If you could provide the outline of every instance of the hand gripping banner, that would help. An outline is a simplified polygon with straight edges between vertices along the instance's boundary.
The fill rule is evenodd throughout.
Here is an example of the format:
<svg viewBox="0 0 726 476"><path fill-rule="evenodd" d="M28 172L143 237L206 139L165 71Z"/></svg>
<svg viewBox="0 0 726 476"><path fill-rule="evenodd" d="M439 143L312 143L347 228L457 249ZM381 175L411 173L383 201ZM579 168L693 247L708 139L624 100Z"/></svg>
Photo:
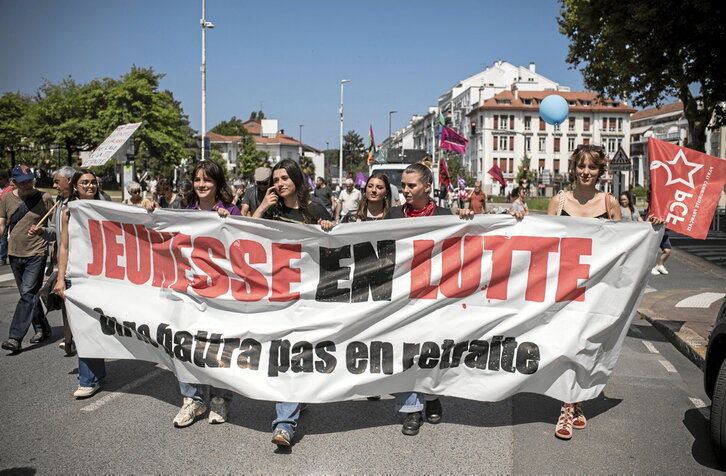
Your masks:
<svg viewBox="0 0 726 476"><path fill-rule="evenodd" d="M67 292L67 309L80 357L151 360L171 369L181 381L206 383L235 391L251 398L277 401L328 402L409 390L493 402L523 391L545 394L563 401L583 401L599 395L614 367L625 335L639 303L661 234L649 224L568 217L527 216L519 222L509 215L481 215L465 221L453 216L378 221L339 225L329 234L316 227L237 217L220 218L214 212L146 210L102 201L73 201L70 206L70 287Z"/></svg>

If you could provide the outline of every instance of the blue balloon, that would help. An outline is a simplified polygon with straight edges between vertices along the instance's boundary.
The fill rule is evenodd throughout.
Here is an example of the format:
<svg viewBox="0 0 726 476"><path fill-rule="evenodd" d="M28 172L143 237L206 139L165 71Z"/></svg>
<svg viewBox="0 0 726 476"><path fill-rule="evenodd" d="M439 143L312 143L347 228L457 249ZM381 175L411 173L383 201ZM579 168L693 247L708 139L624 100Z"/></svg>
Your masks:
<svg viewBox="0 0 726 476"><path fill-rule="evenodd" d="M568 116L569 108L566 100L563 97L553 94L546 97L541 101L539 113L541 118L546 122L552 125L560 125Z"/></svg>

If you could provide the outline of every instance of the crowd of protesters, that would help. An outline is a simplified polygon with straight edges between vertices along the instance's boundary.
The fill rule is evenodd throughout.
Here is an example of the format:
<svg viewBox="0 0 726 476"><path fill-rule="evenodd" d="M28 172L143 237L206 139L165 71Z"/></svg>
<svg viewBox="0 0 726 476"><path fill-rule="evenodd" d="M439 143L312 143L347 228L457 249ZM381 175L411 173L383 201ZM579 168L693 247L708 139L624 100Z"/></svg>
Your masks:
<svg viewBox="0 0 726 476"><path fill-rule="evenodd" d="M145 208L150 213L159 208L214 212L223 217L234 215L306 225L317 225L326 231L355 222L454 214L465 220L482 213L494 213L479 182L462 197L467 206L441 208L432 198L433 176L430 168L423 164L412 164L403 171L401 182L401 198L384 173L373 173L359 191L349 179L337 194L327 184L323 177L317 177L312 191L297 162L283 159L271 168L261 167L254 171L252 184L236 178L229 187L223 171L216 163L209 161L198 162L191 175L191 180L181 179L175 184L165 178L158 178L147 191L138 181L127 184L128 197L123 204ZM69 236L68 225L71 218L67 205L71 200L103 200L99 179L91 170L61 167L51 175L57 198L35 189L35 176L26 165L16 165L9 175L0 169L0 234L5 238L0 244L0 264L9 263L16 281L20 298L12 318L8 339L2 342L2 348L17 353L31 325L35 331L29 343L40 343L50 338L51 330L45 311L61 309L65 335L60 345L67 355L75 355L75 350L63 300L67 289L72 285L68 271ZM618 199L596 187L606 167L606 158L600 146L579 146L571 158L571 173L574 179L575 189L553 196L547 214L619 220L642 221L631 194L623 193ZM227 419L232 392L207 385L178 381L183 405L172 420L175 427L187 427L209 410L209 423L224 423ZM395 410L401 414L402 433L415 436L424 421L435 424L442 420L443 406L440 397L414 392L395 394ZM276 406L276 417L272 423L272 442L287 447L292 443L303 404L299 402L278 402ZM73 394L76 398L89 398L100 390L106 373L104 359L78 358L79 385ZM557 438L570 439L574 429L583 429L587 425L582 402L564 402L555 429ZM519 186L512 191L510 213L519 220L528 214L526 186ZM658 218L648 217L652 223L663 223ZM50 276L43 287L46 268ZM665 269L660 261L655 270ZM50 273L57 261L57 271Z"/></svg>

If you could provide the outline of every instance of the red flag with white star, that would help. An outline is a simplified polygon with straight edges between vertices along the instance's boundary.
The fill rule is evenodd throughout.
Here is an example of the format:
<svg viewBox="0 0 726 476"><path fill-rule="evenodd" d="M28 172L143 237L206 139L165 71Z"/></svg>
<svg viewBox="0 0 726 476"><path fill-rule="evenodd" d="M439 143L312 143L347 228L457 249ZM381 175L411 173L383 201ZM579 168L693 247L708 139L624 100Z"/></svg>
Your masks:
<svg viewBox="0 0 726 476"><path fill-rule="evenodd" d="M726 180L726 160L711 156L704 153L652 138L648 139L648 153L650 168L651 193L649 213L665 220L668 229L699 239L706 239L720 195Z"/></svg>

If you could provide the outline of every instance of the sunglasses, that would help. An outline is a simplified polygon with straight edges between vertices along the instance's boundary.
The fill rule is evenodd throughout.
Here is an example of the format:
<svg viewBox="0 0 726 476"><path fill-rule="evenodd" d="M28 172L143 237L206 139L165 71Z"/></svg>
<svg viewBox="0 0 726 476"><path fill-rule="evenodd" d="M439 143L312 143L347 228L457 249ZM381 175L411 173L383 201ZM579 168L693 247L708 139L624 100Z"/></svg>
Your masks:
<svg viewBox="0 0 726 476"><path fill-rule="evenodd" d="M582 144L577 146L575 150L578 151L584 150L585 151L589 151L600 152L604 150L605 149L601 146L585 144Z"/></svg>

